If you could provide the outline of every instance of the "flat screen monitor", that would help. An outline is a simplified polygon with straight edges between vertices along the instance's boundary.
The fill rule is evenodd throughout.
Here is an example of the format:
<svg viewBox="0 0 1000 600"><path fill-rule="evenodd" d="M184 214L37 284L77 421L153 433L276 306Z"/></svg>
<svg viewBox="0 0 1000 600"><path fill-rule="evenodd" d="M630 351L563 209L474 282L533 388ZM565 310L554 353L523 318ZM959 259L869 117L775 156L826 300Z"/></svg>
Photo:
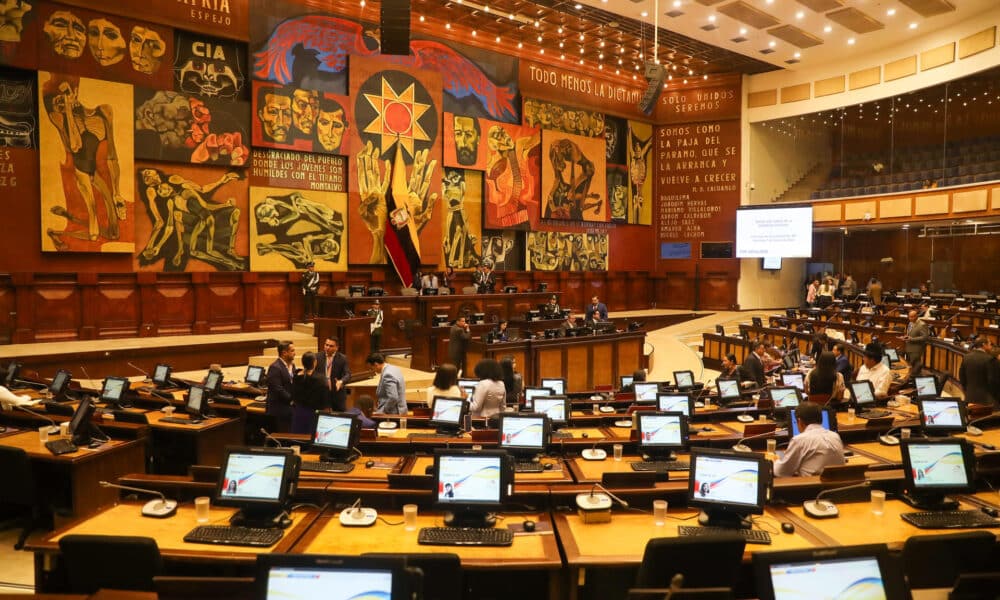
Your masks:
<svg viewBox="0 0 1000 600"><path fill-rule="evenodd" d="M759 600L796 600L822 597L841 598L891 599L908 597L902 573L897 564L891 560L886 544L835 546L822 548L753 553L752 559Z"/></svg>
<svg viewBox="0 0 1000 600"><path fill-rule="evenodd" d="M801 403L801 395L799 389L793 386L787 387L773 387L770 391L775 410L795 408Z"/></svg>
<svg viewBox="0 0 1000 600"><path fill-rule="evenodd" d="M931 398L936 398L938 394L935 376L916 376L915 378L916 396L918 399Z"/></svg>
<svg viewBox="0 0 1000 600"><path fill-rule="evenodd" d="M500 414L499 430L499 447L513 454L520 455L536 455L544 453L548 446L550 434L550 427L546 415L541 413L523 413L519 414L504 413Z"/></svg>
<svg viewBox="0 0 1000 600"><path fill-rule="evenodd" d="M481 324L485 323L485 313L477 313L472 314L469 320L470 324Z"/></svg>
<svg viewBox="0 0 1000 600"><path fill-rule="evenodd" d="M850 394L854 403L857 408L870 408L874 406L876 401L874 388L869 380L851 382L849 385Z"/></svg>
<svg viewBox="0 0 1000 600"><path fill-rule="evenodd" d="M475 390L475 386L461 386L460 389L467 401L471 403L472 401Z"/></svg>
<svg viewBox="0 0 1000 600"><path fill-rule="evenodd" d="M543 396L549 396L554 393L552 389L543 387L526 387L524 391L525 403L525 408L534 411L534 399Z"/></svg>
<svg viewBox="0 0 1000 600"><path fill-rule="evenodd" d="M792 357L794 363L800 363L800 353L798 348L795 347L788 351L788 355Z"/></svg>
<svg viewBox="0 0 1000 600"><path fill-rule="evenodd" d="M456 398L440 396L435 396L432 402L431 415L428 421L428 425L435 428L440 432L445 433L454 433L460 431L465 417L469 410L469 403L463 398Z"/></svg>
<svg viewBox="0 0 1000 600"><path fill-rule="evenodd" d="M804 391L804 374L800 372L791 372L789 373L782 373L781 377L783 385L797 388L801 391Z"/></svg>
<svg viewBox="0 0 1000 600"><path fill-rule="evenodd" d="M209 370L206 375L204 385L208 393L215 395L220 394L222 390L223 374L221 371Z"/></svg>
<svg viewBox="0 0 1000 600"><path fill-rule="evenodd" d="M81 446L89 444L91 436L91 428L90 421L95 409L95 407L90 397L84 397L78 405L71 418L68 428L68 432L74 444Z"/></svg>
<svg viewBox="0 0 1000 600"><path fill-rule="evenodd" d="M657 410L661 412L679 412L690 418L694 413L694 399L691 395L682 393L659 393L657 396Z"/></svg>
<svg viewBox="0 0 1000 600"><path fill-rule="evenodd" d="M735 379L718 379L716 383L717 383L718 394L720 403L726 403L739 400L740 394L739 380Z"/></svg>
<svg viewBox="0 0 1000 600"><path fill-rule="evenodd" d="M832 431L837 431L837 422L835 410L831 408L824 407L821 414L822 418L821 424L824 429ZM789 412L789 416L791 432L792 437L799 435L800 431L796 415L796 409L792 408Z"/></svg>
<svg viewBox="0 0 1000 600"><path fill-rule="evenodd" d="M378 296L378 297L385 296L385 290L380 287L369 287L366 292L367 296L371 297Z"/></svg>
<svg viewBox="0 0 1000 600"><path fill-rule="evenodd" d="M718 324L716 325L715 326L715 333L721 336L725 336L725 330L723 325Z"/></svg>
<svg viewBox="0 0 1000 600"><path fill-rule="evenodd" d="M11 388L15 387L21 366L21 364L15 361L11 361L8 365L4 383L5 387Z"/></svg>
<svg viewBox="0 0 1000 600"><path fill-rule="evenodd" d="M693 371L675 371L673 374L674 381L677 388L683 390L689 390L695 387L695 380Z"/></svg>
<svg viewBox="0 0 1000 600"><path fill-rule="evenodd" d="M536 397L534 401L533 412L546 415L554 427L567 423L567 398L564 396L558 396L550 395Z"/></svg>
<svg viewBox="0 0 1000 600"><path fill-rule="evenodd" d="M166 387L171 385L171 369L170 365L161 363L156 365L154 371L152 379L153 384L160 387Z"/></svg>
<svg viewBox="0 0 1000 600"><path fill-rule="evenodd" d="M348 290L349 296L356 297L365 295L366 287L364 285L352 284L354 285L349 285Z"/></svg>
<svg viewBox="0 0 1000 600"><path fill-rule="evenodd" d="M565 389L566 385L565 379L561 378L542 378L541 383L541 387L551 389L553 394L558 395L562 395L566 393Z"/></svg>
<svg viewBox="0 0 1000 600"><path fill-rule="evenodd" d="M782 257L762 257L761 270L780 270L782 267Z"/></svg>
<svg viewBox="0 0 1000 600"><path fill-rule="evenodd" d="M360 438L361 422L357 415L346 413L337 413L331 414L321 413L317 415L316 424L312 437L312 447L318 449L328 458L335 460L347 459L352 456Z"/></svg>
<svg viewBox="0 0 1000 600"><path fill-rule="evenodd" d="M943 399L927 399L919 400L920 418L924 433L929 435L944 434L966 430L968 423L966 408L965 404L956 399L941 398Z"/></svg>
<svg viewBox="0 0 1000 600"><path fill-rule="evenodd" d="M69 371L63 369L59 369L51 381L49 388L49 391L53 399L60 400L65 398L69 385L70 381L72 377Z"/></svg>
<svg viewBox="0 0 1000 600"><path fill-rule="evenodd" d="M786 355L782 357L782 368L789 370L795 368L795 361L791 356L786 354Z"/></svg>
<svg viewBox="0 0 1000 600"><path fill-rule="evenodd" d="M634 375L621 375L620 378L619 389L625 389L633 385L634 379Z"/></svg>
<svg viewBox="0 0 1000 600"><path fill-rule="evenodd" d="M510 495L513 478L513 464L505 450L477 450L461 451L440 449L435 452L434 463L434 487L437 507L449 511L444 520L445 524L451 526L469 526L488 527L495 524L495 519L489 514L503 509L503 501Z"/></svg>
<svg viewBox="0 0 1000 600"><path fill-rule="evenodd" d="M534 321L541 320L541 312L538 310L528 310L527 313L527 321Z"/></svg>
<svg viewBox="0 0 1000 600"><path fill-rule="evenodd" d="M462 388L466 387L470 387L475 388L479 381L478 379L470 378L458 378L457 385Z"/></svg>
<svg viewBox="0 0 1000 600"><path fill-rule="evenodd" d="M900 361L898 353L896 349L888 347L884 349L885 356L889 359L890 364L894 364Z"/></svg>
<svg viewBox="0 0 1000 600"><path fill-rule="evenodd" d="M121 377L109 377L104 380L100 396L101 401L111 405L120 406L124 403L122 400L127 390L129 389L130 383L128 379Z"/></svg>
<svg viewBox="0 0 1000 600"><path fill-rule="evenodd" d="M691 451L688 492L688 506L702 508L703 512L699 519L699 523L749 529L748 515L762 514L771 482L771 464L763 454L742 453L730 450L694 447Z"/></svg>
<svg viewBox="0 0 1000 600"><path fill-rule="evenodd" d="M432 319L432 326L437 327L444 326L448 326L449 319L447 314L435 314Z"/></svg>
<svg viewBox="0 0 1000 600"><path fill-rule="evenodd" d="M811 205L799 205L776 208L744 207L736 210L736 229L735 250L737 258L761 258L798 257L808 258L812 256L812 247L813 209Z"/></svg>
<svg viewBox="0 0 1000 600"><path fill-rule="evenodd" d="M241 511L231 519L230 523L269 527L276 526L277 517L284 509L290 494L292 485L298 475L299 457L295 455L292 449L230 446L225 449L215 494L215 504L237 508Z"/></svg>
<svg viewBox="0 0 1000 600"><path fill-rule="evenodd" d="M519 291L518 290L517 286L509 285L503 287L503 292L509 294L516 293Z"/></svg>
<svg viewBox="0 0 1000 600"><path fill-rule="evenodd" d="M786 309L785 312L787 317L791 319L797 318L797 313L796 309Z"/></svg>
<svg viewBox="0 0 1000 600"><path fill-rule="evenodd" d="M192 385L188 392L188 399L186 405L186 411L192 419L197 419L203 417L206 412L206 408L208 392L204 386Z"/></svg>
<svg viewBox="0 0 1000 600"><path fill-rule="evenodd" d="M248 365L244 381L249 385L257 387L262 386L265 380L265 370L262 366L252 365Z"/></svg>
<svg viewBox="0 0 1000 600"><path fill-rule="evenodd" d="M759 328L763 327L762 320L760 317L752 317L751 319L751 323L753 327L755 327Z"/></svg>
<svg viewBox="0 0 1000 600"><path fill-rule="evenodd" d="M651 404L656 402L657 394L659 391L659 384L656 382L633 382L633 387L635 394L635 402Z"/></svg>
<svg viewBox="0 0 1000 600"><path fill-rule="evenodd" d="M975 475L974 471L975 459L972 444L960 438L945 438L937 440L924 439L920 440L911 438L901 440L901 450L903 462L906 494L903 499L918 507L931 510L947 508L946 495L975 492Z"/></svg>
<svg viewBox="0 0 1000 600"><path fill-rule="evenodd" d="M688 438L688 421L686 416L678 412L637 412L639 449L646 456L668 460L676 459L674 451L686 449Z"/></svg>
<svg viewBox="0 0 1000 600"><path fill-rule="evenodd" d="M302 598L405 600L410 597L409 574L406 568L406 558L359 556L336 556L305 554L276 554L262 553L257 556L256 600L286 600Z"/></svg>
<svg viewBox="0 0 1000 600"><path fill-rule="evenodd" d="M439 295L439 288L433 287L421 288L421 294L425 296L435 296Z"/></svg>

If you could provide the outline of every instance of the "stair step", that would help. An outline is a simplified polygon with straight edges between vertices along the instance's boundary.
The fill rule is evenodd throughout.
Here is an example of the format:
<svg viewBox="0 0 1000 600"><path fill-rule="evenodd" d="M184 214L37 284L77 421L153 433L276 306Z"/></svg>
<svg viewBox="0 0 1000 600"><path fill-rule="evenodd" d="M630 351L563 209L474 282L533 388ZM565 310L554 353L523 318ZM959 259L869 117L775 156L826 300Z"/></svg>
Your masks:
<svg viewBox="0 0 1000 600"><path fill-rule="evenodd" d="M313 323L293 323L292 330L296 332L312 336L315 335Z"/></svg>

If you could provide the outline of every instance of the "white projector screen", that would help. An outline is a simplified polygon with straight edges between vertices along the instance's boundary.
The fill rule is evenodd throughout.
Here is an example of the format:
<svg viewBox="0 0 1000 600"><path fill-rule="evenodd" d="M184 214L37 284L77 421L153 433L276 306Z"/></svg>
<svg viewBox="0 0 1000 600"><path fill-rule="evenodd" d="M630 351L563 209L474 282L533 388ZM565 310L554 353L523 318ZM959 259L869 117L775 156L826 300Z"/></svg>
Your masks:
<svg viewBox="0 0 1000 600"><path fill-rule="evenodd" d="M795 207L772 208L738 209L736 216L736 257L741 258L761 258L765 257L784 258L803 257L808 258L812 256L812 233L813 223L811 206L793 206Z"/></svg>

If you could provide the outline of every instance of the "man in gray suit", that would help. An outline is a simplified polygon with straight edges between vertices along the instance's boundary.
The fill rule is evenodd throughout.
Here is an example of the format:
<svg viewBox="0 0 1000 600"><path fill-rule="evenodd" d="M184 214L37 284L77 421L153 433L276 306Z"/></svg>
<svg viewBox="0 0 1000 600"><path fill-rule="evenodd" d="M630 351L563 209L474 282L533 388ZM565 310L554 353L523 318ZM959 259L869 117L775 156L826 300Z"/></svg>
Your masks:
<svg viewBox="0 0 1000 600"><path fill-rule="evenodd" d="M379 353L373 353L365 360L381 376L376 390L377 412L385 414L393 414L406 415L408 411L405 396L405 383L403 375L399 368L386 363L383 355Z"/></svg>
<svg viewBox="0 0 1000 600"><path fill-rule="evenodd" d="M922 320L918 319L918 313L915 309L908 312L908 324L906 330L906 334L901 338L905 343L904 349L907 361L910 366L910 373L911 377L919 374L922 368L925 350L930 334L928 326Z"/></svg>

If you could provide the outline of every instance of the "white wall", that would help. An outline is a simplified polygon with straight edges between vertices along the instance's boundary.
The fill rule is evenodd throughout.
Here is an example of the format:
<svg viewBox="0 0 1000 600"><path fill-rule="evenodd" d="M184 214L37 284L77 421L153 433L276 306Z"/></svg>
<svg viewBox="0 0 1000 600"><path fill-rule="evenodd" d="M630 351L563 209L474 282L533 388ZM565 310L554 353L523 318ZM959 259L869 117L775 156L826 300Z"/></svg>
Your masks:
<svg viewBox="0 0 1000 600"><path fill-rule="evenodd" d="M770 203L779 196L817 164L824 161L829 162L832 150L828 134L824 129L800 128L792 137L761 124L751 124L749 138L749 181L754 184L755 189L747 192L749 204L756 205Z"/></svg>
<svg viewBox="0 0 1000 600"><path fill-rule="evenodd" d="M782 263L782 269L778 271L762 271L760 259L741 259L741 270L738 291L738 301L741 310L748 310L793 307L799 306L803 303L805 293L804 288L807 258L785 258Z"/></svg>

